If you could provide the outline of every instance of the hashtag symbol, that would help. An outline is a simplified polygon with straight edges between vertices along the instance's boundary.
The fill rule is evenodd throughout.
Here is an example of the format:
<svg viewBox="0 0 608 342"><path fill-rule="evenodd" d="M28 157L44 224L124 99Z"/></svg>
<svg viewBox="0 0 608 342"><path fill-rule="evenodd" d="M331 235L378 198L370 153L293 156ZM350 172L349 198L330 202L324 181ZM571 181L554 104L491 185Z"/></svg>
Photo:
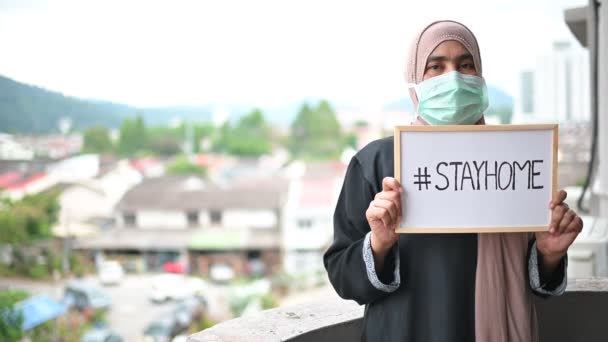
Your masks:
<svg viewBox="0 0 608 342"><path fill-rule="evenodd" d="M430 176L428 173L427 167L424 167L424 173L422 173L422 171L420 167L418 169L418 173L413 176L417 179L414 181L414 185L418 185L419 187L419 192L420 190L421 192L423 184L425 187L427 191L428 189L428 185L432 182L429 180ZM424 180L421 179L424 178Z"/></svg>

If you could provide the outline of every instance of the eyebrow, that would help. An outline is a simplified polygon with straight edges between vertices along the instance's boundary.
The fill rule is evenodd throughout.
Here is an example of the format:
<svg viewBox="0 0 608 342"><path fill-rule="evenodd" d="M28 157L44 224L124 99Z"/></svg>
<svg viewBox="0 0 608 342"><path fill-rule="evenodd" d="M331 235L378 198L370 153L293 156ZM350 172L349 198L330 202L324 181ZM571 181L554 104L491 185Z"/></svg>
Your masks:
<svg viewBox="0 0 608 342"><path fill-rule="evenodd" d="M427 64L434 62L444 62L448 60L448 56L436 55L430 55L427 61ZM470 59L473 60L473 56L469 53L468 52L460 55L455 58L456 61L460 62L464 60Z"/></svg>

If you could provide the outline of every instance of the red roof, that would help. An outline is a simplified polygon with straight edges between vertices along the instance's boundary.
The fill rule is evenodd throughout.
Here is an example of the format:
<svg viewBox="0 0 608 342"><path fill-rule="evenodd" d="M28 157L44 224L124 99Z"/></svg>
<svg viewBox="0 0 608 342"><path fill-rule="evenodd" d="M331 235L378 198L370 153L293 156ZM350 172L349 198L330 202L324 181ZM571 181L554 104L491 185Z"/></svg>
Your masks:
<svg viewBox="0 0 608 342"><path fill-rule="evenodd" d="M14 171L16 172L10 172L0 175L0 188L4 188L8 187L12 184L16 183L19 179L21 179L22 175L21 173Z"/></svg>
<svg viewBox="0 0 608 342"><path fill-rule="evenodd" d="M228 158L225 157L220 155L213 154L199 153L201 154L196 155L194 159L194 163L199 166L208 167L215 167L226 163L228 159Z"/></svg>
<svg viewBox="0 0 608 342"><path fill-rule="evenodd" d="M17 190L22 189L33 183L42 179L46 177L48 175L45 173L38 173L26 179L22 180L21 180L6 187L9 190Z"/></svg>
<svg viewBox="0 0 608 342"><path fill-rule="evenodd" d="M131 166L139 171L143 171L151 167L158 165L161 162L155 158L149 157L146 157L142 158L133 160L130 162Z"/></svg>

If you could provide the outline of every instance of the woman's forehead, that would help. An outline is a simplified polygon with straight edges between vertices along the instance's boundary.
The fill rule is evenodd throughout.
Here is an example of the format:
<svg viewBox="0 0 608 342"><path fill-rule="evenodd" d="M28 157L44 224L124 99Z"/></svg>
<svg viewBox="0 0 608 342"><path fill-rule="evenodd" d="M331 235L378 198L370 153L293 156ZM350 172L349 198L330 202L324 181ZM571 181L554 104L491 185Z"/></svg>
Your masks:
<svg viewBox="0 0 608 342"><path fill-rule="evenodd" d="M457 41L453 40L447 40L440 43L429 55L427 59L427 63L440 58L445 57L452 59L458 57L461 59L468 58L472 58L472 54L464 45Z"/></svg>

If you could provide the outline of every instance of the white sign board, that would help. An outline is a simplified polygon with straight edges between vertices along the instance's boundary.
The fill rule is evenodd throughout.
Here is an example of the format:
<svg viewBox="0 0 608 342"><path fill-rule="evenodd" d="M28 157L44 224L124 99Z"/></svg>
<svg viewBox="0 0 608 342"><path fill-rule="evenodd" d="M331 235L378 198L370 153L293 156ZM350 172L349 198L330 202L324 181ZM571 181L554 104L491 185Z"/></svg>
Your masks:
<svg viewBox="0 0 608 342"><path fill-rule="evenodd" d="M477 125L473 126L400 126L395 128L395 176L404 189L401 197L402 205L402 221L397 231L401 233L437 233L546 231L550 222L550 210L548 206L556 187L557 159L557 125L504 125L492 126Z"/></svg>

